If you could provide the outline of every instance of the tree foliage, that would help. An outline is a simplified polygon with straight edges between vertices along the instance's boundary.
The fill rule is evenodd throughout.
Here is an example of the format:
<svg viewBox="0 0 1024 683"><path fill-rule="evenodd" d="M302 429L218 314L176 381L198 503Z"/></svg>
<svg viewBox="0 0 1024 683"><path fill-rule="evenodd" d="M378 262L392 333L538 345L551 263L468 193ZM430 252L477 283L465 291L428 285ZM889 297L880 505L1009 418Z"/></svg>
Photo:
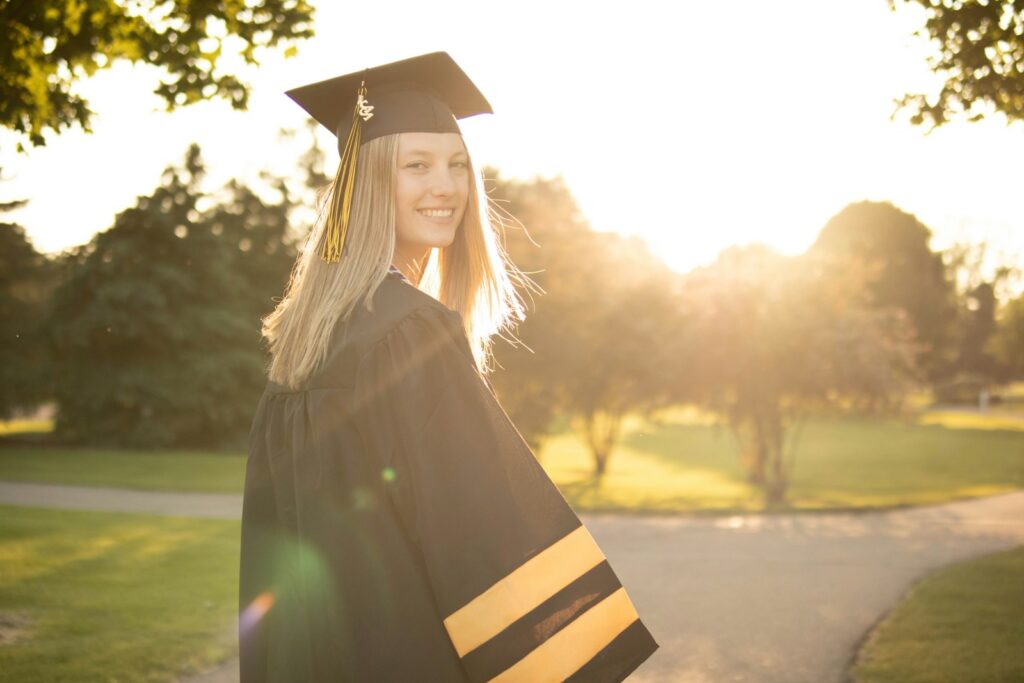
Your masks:
<svg viewBox="0 0 1024 683"><path fill-rule="evenodd" d="M260 317L272 310L272 297L280 293L295 255L286 240L288 196L279 204L268 204L242 185L229 184L217 206L200 212L202 163L197 146L191 147L182 168L168 168L157 190L117 216L114 225L74 253L71 271L54 296L53 315L48 327L60 378L56 386L58 436L75 442L143 447L213 447L239 443L246 432L265 377L266 358L260 343Z"/></svg>
<svg viewBox="0 0 1024 683"><path fill-rule="evenodd" d="M993 285L985 281L965 293L959 335L959 352L957 362L957 372L973 374L994 380L999 374L999 368L996 360L989 351L989 343L996 331L996 318L997 302Z"/></svg>
<svg viewBox="0 0 1024 683"><path fill-rule="evenodd" d="M994 356L1002 365L1006 372L1005 379L1024 379L1024 295L1020 295L1003 306L999 313L996 330L989 344L989 348Z"/></svg>
<svg viewBox="0 0 1024 683"><path fill-rule="evenodd" d="M501 178L495 168L483 170L488 182L488 193L498 219L502 221L505 246L513 261L534 283L522 287L521 292L527 300L527 318L509 338L513 344L497 341L494 345L496 370L490 378L512 420L534 449L538 448L561 410L558 387L550 378L557 365L550 353L551 346L558 343L547 334L550 296L536 284L536 280L544 280L558 259L553 252L573 235L588 229L572 196L560 180L513 181Z"/></svg>
<svg viewBox="0 0 1024 683"><path fill-rule="evenodd" d="M591 231L561 180L536 179L530 182L497 181L492 195L529 230L509 228L507 246L514 260L544 292L533 297L530 313L517 332L518 339L527 349L498 345L495 352L501 369L495 376L496 387L512 417L535 445L558 413L577 418L594 463L595 478L605 475L626 414L651 408L668 401L671 374L666 372L673 334L672 274L639 240Z"/></svg>
<svg viewBox="0 0 1024 683"><path fill-rule="evenodd" d="M676 278L637 238L627 239L610 233L584 232L560 254L566 259L552 265L551 276L543 281L550 300L543 298L537 306L548 308L536 322L547 326L537 333L548 338L543 350L554 365L548 381L556 380L560 404L567 413L577 418L593 461L595 478L600 479L607 471L611 455L620 438L623 421L629 413L646 412L671 402L674 376L671 370L677 359L676 345L680 332Z"/></svg>
<svg viewBox="0 0 1024 683"><path fill-rule="evenodd" d="M36 250L20 225L0 221L0 419L9 419L16 410L29 409L46 397L47 379L43 371L47 364L46 348L40 343L41 327L47 302L54 265L47 257ZM13 208L18 202L0 206L0 210Z"/></svg>
<svg viewBox="0 0 1024 683"><path fill-rule="evenodd" d="M313 9L306 0L262 0L258 3L241 0L179 0L171 3L154 0L6 0L0 6L0 125L23 134L32 145L45 145L44 131L58 132L78 122L88 132L93 113L75 87L78 82L117 61L152 64L166 71L154 92L165 101L168 110L217 96L229 100L237 110L246 108L250 88L234 75L217 70L226 51L236 51L246 64L258 64L260 48L270 48L311 36Z"/></svg>
<svg viewBox="0 0 1024 683"><path fill-rule="evenodd" d="M1000 360L993 347L993 341L998 329L997 317L1000 300L1008 300L1018 268L1005 262L994 268L986 268L988 247L984 242L975 244L955 244L943 251L943 255L951 281L956 285L958 308L956 328L957 358L946 383L939 388L939 401L958 401L967 398L957 387L975 388L1005 381L1011 369Z"/></svg>
<svg viewBox="0 0 1024 683"><path fill-rule="evenodd" d="M761 489L769 506L783 503L795 460L789 436L807 415L820 411L872 410L887 406L899 396L913 360L905 322L899 310L871 307L863 283L854 271L836 265L830 255L812 252L799 257L785 257L760 246L726 249L711 266L698 269L685 277L683 304L686 310L686 349L678 368L696 402L724 416L740 443L742 463L750 482Z"/></svg>
<svg viewBox="0 0 1024 683"><path fill-rule="evenodd" d="M922 351L919 361L926 379L937 380L947 375L956 359L955 334L957 307L955 288L940 254L930 249L931 231L914 216L899 209L888 202L864 201L850 204L826 223L811 250L830 259L834 266L866 280L872 306L880 309L895 308L905 311L909 317Z"/></svg>
<svg viewBox="0 0 1024 683"><path fill-rule="evenodd" d="M945 78L945 82L938 94L908 94L899 100L899 106L908 110L914 124L938 127L959 116L966 116L972 121L983 118L989 108L1002 113L1011 121L1024 120L1024 4L1017 0L888 0L892 9L900 2L924 7L927 19L923 29L937 48L937 54L928 59L930 68Z"/></svg>

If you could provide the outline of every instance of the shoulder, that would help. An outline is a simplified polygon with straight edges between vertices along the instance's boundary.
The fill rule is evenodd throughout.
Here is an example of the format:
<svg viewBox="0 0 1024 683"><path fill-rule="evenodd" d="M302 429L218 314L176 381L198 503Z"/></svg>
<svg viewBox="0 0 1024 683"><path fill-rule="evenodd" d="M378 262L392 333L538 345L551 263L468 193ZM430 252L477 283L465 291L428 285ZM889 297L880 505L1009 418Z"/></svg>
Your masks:
<svg viewBox="0 0 1024 683"><path fill-rule="evenodd" d="M332 331L326 357L318 370L312 374L298 391L354 386L360 365L372 353L386 356L393 352L398 355L417 347L436 349L448 348L471 360L472 356L464 331L461 315L402 279L388 274L373 294L369 306L360 301L347 318L338 322ZM293 390L268 380L267 393L292 393Z"/></svg>
<svg viewBox="0 0 1024 683"><path fill-rule="evenodd" d="M369 306L361 301L347 319L339 322L333 331L327 357L321 371L310 380L310 387L354 385L359 368L367 357L393 354L400 355L415 347L434 348L446 347L459 350L460 354L468 352L469 348L463 332L462 319L459 313L445 306L432 297L399 278L388 275L371 297Z"/></svg>
<svg viewBox="0 0 1024 683"><path fill-rule="evenodd" d="M349 340L355 347L357 354L361 355L397 332L405 332L434 326L440 330L452 328L461 329L462 323L460 314L445 306L434 298L401 279L389 275L375 292L369 306L359 305L347 322Z"/></svg>

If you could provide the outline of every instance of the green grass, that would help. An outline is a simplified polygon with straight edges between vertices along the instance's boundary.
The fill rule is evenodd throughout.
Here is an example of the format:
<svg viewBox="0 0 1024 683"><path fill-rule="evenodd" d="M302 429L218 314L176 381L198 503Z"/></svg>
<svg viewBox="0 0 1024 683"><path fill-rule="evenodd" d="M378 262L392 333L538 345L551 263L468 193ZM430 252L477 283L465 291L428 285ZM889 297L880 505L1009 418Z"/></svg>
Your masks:
<svg viewBox="0 0 1024 683"><path fill-rule="evenodd" d="M1024 546L1013 550L957 565L937 572L916 585L905 598L869 636L851 672L858 683L992 683L1024 680Z"/></svg>
<svg viewBox="0 0 1024 683"><path fill-rule="evenodd" d="M245 458L240 454L169 451L129 451L65 448L45 448L17 446L0 448L0 480L166 491L240 492L244 482Z"/></svg>
<svg viewBox="0 0 1024 683"><path fill-rule="evenodd" d="M856 509L927 504L1013 491L1024 487L1024 422L1001 426L1002 416L923 415L937 424L855 419L809 421L799 434L789 497L790 510ZM539 453L540 461L576 508L582 511L695 512L753 511L762 508L757 491L746 482L737 457L735 439L727 429L715 427L706 416L694 410L674 409L651 421L630 419L621 443L612 458L609 473L599 487L592 484L590 459L580 435L568 428L550 438ZM105 451L10 446L0 449L0 479L158 490L241 492L245 462L241 454Z"/></svg>
<svg viewBox="0 0 1024 683"><path fill-rule="evenodd" d="M799 435L789 497L791 510L853 509L926 504L1012 491L1024 487L1024 431L959 429L909 423L859 420L818 420L809 422ZM681 415L669 415L660 426L634 421L612 459L609 474L599 488L589 483L590 462L581 438L566 432L551 439L541 453L543 465L579 510L686 511L741 511L761 508L755 490L745 481L736 453L736 442L730 432Z"/></svg>
<svg viewBox="0 0 1024 683"><path fill-rule="evenodd" d="M7 623L6 642L0 649L0 681L77 681L171 681L230 657L235 648L235 628L239 523L0 506L0 623Z"/></svg>

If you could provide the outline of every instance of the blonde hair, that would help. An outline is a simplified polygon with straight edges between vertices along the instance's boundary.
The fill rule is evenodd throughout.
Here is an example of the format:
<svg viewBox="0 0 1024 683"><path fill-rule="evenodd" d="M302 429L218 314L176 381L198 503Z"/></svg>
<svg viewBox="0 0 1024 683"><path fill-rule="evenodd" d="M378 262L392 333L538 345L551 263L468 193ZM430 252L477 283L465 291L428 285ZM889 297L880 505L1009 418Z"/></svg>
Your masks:
<svg viewBox="0 0 1024 683"><path fill-rule="evenodd" d="M399 133L368 140L359 150L350 220L341 263L323 262L317 248L329 222L327 209L337 178L321 193L318 217L293 268L283 297L272 313L263 318L262 333L268 343L271 356L268 377L279 384L296 390L326 360L331 334L339 320L347 319L360 302L372 311L372 296L386 277L395 247L395 180ZM525 316L516 285L525 282L525 277L510 263L496 233L487 196L470 160L470 184L466 212L450 246L432 249L417 287L460 314L480 373L490 371L490 338Z"/></svg>

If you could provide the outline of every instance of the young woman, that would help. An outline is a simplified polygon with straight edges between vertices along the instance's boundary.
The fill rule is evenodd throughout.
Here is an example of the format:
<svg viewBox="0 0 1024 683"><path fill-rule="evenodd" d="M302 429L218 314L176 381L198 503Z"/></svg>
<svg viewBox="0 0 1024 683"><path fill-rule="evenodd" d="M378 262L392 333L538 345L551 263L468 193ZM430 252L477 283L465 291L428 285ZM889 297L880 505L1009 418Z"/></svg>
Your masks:
<svg viewBox="0 0 1024 683"><path fill-rule="evenodd" d="M268 383L252 425L243 510L239 626L242 681L621 681L657 648L603 554L533 456L485 383L489 337L522 313L512 274L488 221L486 200L458 129L457 119L491 110L481 94L446 53L435 53L298 88L288 94L337 135L343 159L318 223L297 262L283 299L263 324L272 355Z"/></svg>

